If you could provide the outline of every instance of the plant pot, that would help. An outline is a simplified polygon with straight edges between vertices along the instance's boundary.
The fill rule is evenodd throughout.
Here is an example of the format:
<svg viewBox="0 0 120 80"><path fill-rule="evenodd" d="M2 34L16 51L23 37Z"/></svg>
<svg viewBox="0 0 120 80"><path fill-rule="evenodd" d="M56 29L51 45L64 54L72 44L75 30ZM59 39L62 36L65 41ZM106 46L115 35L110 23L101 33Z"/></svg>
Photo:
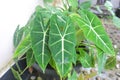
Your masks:
<svg viewBox="0 0 120 80"><path fill-rule="evenodd" d="M33 66L34 69L38 71L39 74L42 79L43 80L60 80L60 78L56 71L49 65L47 67L44 73L43 73L42 69L38 66L39 65L35 63ZM76 64L78 65L74 66L72 72L74 70L78 73L80 73L80 70L81 64ZM67 79L66 78L66 80L67 80Z"/></svg>
<svg viewBox="0 0 120 80"><path fill-rule="evenodd" d="M14 77L13 73L12 72L10 68L0 79L1 80L16 80ZM25 59L20 61L19 60L18 64L21 70L24 70L26 66L26 62ZM27 69L22 75L21 78L22 76L22 80L29 80L30 74ZM12 66L16 71L17 69L17 68L15 64Z"/></svg>
<svg viewBox="0 0 120 80"><path fill-rule="evenodd" d="M43 80L60 80L60 79L55 70L49 65L47 67L44 73L43 73L42 69L38 66L39 65L35 63L33 66L34 69L38 71L39 74L42 79Z"/></svg>

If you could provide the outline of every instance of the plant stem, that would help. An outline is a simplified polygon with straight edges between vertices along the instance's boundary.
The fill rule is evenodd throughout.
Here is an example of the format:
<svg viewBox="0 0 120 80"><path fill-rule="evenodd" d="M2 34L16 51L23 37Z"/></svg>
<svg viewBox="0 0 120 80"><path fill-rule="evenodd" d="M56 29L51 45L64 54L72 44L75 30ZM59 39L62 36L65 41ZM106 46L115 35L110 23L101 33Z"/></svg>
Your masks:
<svg viewBox="0 0 120 80"><path fill-rule="evenodd" d="M67 79L65 78L63 78L63 80Z"/></svg>
<svg viewBox="0 0 120 80"><path fill-rule="evenodd" d="M21 70L18 64L18 62L16 62L16 66L19 72L21 72Z"/></svg>
<svg viewBox="0 0 120 80"><path fill-rule="evenodd" d="M21 58L18 60L23 60L27 58L25 57Z"/></svg>
<svg viewBox="0 0 120 80"><path fill-rule="evenodd" d="M27 67L19 74L21 75L29 68Z"/></svg>
<svg viewBox="0 0 120 80"><path fill-rule="evenodd" d="M60 80L62 80L62 77L60 77Z"/></svg>

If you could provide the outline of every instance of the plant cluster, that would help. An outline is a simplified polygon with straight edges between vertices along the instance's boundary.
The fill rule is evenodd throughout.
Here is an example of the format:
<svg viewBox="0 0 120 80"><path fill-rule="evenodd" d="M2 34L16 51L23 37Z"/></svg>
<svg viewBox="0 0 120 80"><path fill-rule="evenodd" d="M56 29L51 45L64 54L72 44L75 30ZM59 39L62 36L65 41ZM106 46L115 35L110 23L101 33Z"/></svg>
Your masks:
<svg viewBox="0 0 120 80"><path fill-rule="evenodd" d="M82 66L86 68L89 67L96 67L96 62L99 72L101 72L104 68L111 68L115 66L116 59L114 49L108 35L107 34L100 20L95 14L90 11L90 1L85 2L80 4L78 4L77 0L66 0L68 1L65 7L66 8L49 7L51 6L45 7L43 7L37 6L35 11L29 20L25 27L20 28L20 30L18 26L14 35L14 44L16 48L13 56L15 60L19 60L23 55L26 55L27 68L31 66L36 62L43 71L44 72L48 64L50 64L56 71L62 80L62 79L66 78L71 71L74 65L79 64L77 63L82 64Z"/></svg>

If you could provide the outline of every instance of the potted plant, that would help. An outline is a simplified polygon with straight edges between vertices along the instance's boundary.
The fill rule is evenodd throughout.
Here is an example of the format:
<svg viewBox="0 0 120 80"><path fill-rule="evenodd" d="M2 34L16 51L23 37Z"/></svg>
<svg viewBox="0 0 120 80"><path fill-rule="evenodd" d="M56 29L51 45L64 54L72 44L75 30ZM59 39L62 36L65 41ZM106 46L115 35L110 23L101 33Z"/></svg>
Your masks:
<svg viewBox="0 0 120 80"><path fill-rule="evenodd" d="M64 8L50 7L51 6L45 7L43 7L37 6L35 11L26 25L20 29L18 28L17 27L14 40L14 44L16 45L16 48L13 56L15 60L19 60L22 56L26 54L27 68L31 66L36 62L42 70L44 73L48 64L54 68L54 69L60 77L60 80L63 80L71 73L73 66L77 64L77 63L81 63L83 67L96 67L96 62L99 72L101 72L105 66L107 68L111 68L116 65L115 64L115 55L116 55L110 39L105 30L99 18L94 14L90 11L90 2L88 1L86 6L85 3L84 3L80 5L77 0L66 0L67 5L64 5ZM65 4L64 1L63 4Z"/></svg>

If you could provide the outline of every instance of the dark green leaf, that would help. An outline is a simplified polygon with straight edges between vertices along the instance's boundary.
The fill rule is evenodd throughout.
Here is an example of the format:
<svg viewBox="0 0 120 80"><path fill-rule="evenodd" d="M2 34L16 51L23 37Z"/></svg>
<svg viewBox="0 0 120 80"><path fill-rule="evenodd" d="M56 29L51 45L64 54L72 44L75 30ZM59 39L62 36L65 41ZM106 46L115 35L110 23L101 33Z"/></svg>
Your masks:
<svg viewBox="0 0 120 80"><path fill-rule="evenodd" d="M74 70L72 74L73 75L68 75L68 80L77 80L77 74Z"/></svg>
<svg viewBox="0 0 120 80"><path fill-rule="evenodd" d="M50 63L49 61L50 66L56 70L56 66L55 62L51 57Z"/></svg>
<svg viewBox="0 0 120 80"><path fill-rule="evenodd" d="M79 49L80 54L79 52L78 57L79 55L78 59L81 63L83 67L88 68L89 67L93 67L94 65L93 56L90 56L89 53L85 52L83 49Z"/></svg>
<svg viewBox="0 0 120 80"><path fill-rule="evenodd" d="M113 57L109 57L106 62L105 67L107 69L111 69L115 67L116 63L116 57L115 56Z"/></svg>
<svg viewBox="0 0 120 80"><path fill-rule="evenodd" d="M31 67L34 63L35 61L32 49L31 49L27 51L26 54L27 67Z"/></svg>
<svg viewBox="0 0 120 80"><path fill-rule="evenodd" d="M45 3L50 2L48 3L55 1L53 0L44 0Z"/></svg>
<svg viewBox="0 0 120 80"><path fill-rule="evenodd" d="M31 42L30 35L29 35L25 37L21 42L16 49L14 53L13 58L15 58L19 57L20 58L23 54L24 56L25 52L27 52L31 47Z"/></svg>
<svg viewBox="0 0 120 80"><path fill-rule="evenodd" d="M114 49L112 45L112 43L105 30L101 22L98 17L94 14L88 11L84 10L83 12L83 9L80 13L81 15L80 16L75 14L76 15L71 15L74 20L77 21L77 22L79 26L83 31L86 38L91 41L99 48L105 52L106 54L111 55L115 55Z"/></svg>
<svg viewBox="0 0 120 80"><path fill-rule="evenodd" d="M76 30L76 34L77 44L81 43L80 42L85 40L85 38L82 30L78 30L77 32Z"/></svg>
<svg viewBox="0 0 120 80"><path fill-rule="evenodd" d="M50 26L49 39L49 47L51 51L53 59L54 59L56 66L57 70L61 77L63 77L67 75L71 69L72 67L72 62L75 62L75 54L76 56L75 47L76 43L75 32L75 28L73 27L71 19L63 14L64 15L57 14L59 15L53 15L50 22Z"/></svg>
<svg viewBox="0 0 120 80"><path fill-rule="evenodd" d="M85 10L89 10L91 6L91 1L84 1L86 2L82 2L80 5L80 8Z"/></svg>
<svg viewBox="0 0 120 80"><path fill-rule="evenodd" d="M35 17L35 12L34 12L28 21L24 28L24 34L25 38L29 33L30 35L30 33L32 26L31 26L33 23L33 21Z"/></svg>
<svg viewBox="0 0 120 80"><path fill-rule="evenodd" d="M16 80L22 80L21 76L20 76L19 72L12 68L11 69L13 74Z"/></svg>
<svg viewBox="0 0 120 80"><path fill-rule="evenodd" d="M69 6L70 6L74 9L77 9L78 7L78 0L68 0Z"/></svg>
<svg viewBox="0 0 120 80"><path fill-rule="evenodd" d="M20 42L22 38L24 30L24 27L20 28L19 27L18 25L15 31L13 41L15 49L16 48Z"/></svg>
<svg viewBox="0 0 120 80"><path fill-rule="evenodd" d="M41 9L39 6L38 8L37 6L36 11L35 17L32 24L30 25L32 26L31 33L32 47L34 55L35 58L37 62L43 71L44 71L47 65L50 60L51 57L50 52L48 46L48 39L49 25L49 19L51 15L48 13L50 12L45 9Z"/></svg>

